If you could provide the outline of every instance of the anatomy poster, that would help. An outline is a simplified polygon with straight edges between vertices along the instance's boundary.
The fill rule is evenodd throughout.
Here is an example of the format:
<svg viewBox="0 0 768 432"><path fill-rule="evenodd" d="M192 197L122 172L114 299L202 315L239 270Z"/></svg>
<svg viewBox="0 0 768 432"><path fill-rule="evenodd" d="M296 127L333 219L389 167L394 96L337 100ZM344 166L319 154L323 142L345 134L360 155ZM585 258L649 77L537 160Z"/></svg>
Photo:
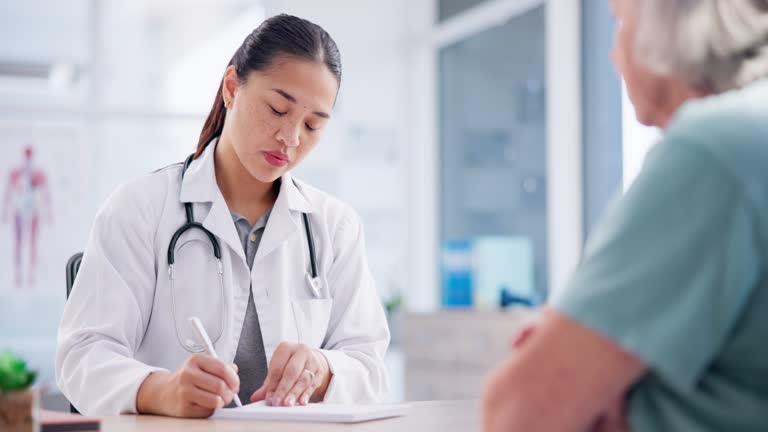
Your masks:
<svg viewBox="0 0 768 432"><path fill-rule="evenodd" d="M85 215L81 215L83 207L83 153L82 136L76 127L28 127L0 126L0 234L0 291L4 294L62 295L64 291L64 267L67 259L83 241L79 238Z"/></svg>

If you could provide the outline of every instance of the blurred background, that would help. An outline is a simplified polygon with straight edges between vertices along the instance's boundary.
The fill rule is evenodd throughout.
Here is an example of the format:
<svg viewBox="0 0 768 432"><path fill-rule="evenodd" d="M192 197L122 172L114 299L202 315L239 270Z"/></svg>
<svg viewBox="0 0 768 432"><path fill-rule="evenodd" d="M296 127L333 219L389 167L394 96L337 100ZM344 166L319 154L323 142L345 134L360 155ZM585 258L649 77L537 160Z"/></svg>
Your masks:
<svg viewBox="0 0 768 432"><path fill-rule="evenodd" d="M43 404L56 408L66 405L52 380L56 330L65 300L65 262L84 247L96 211L117 184L183 159L192 151L228 61L245 36L266 17L286 11L321 24L336 41L342 54L344 77L334 117L320 144L294 174L350 203L361 215L366 229L369 260L390 320L394 340L387 359L393 384L392 400L469 398L479 395L484 373L507 353L509 337L565 281L602 209L632 181L657 133L637 125L610 60L614 25L607 0L66 0L0 0L0 305L0 351L11 350L26 358L50 390ZM42 216L36 237L25 231L17 239L13 218L20 206L35 206ZM13 175L26 166L37 170L37 179L22 193L10 186Z"/></svg>

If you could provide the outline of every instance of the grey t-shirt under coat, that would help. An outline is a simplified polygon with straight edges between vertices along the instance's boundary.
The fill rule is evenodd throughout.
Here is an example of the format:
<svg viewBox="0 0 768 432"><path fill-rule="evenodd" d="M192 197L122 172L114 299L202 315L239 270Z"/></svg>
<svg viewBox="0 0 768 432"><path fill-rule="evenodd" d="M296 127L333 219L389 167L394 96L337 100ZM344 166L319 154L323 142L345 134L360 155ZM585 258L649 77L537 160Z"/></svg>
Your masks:
<svg viewBox="0 0 768 432"><path fill-rule="evenodd" d="M268 368L258 316L255 306L251 287L243 325L234 361L238 367L240 380L240 390L238 395L244 404L249 403L251 394L262 385L266 377ZM270 208L252 227L246 218L234 212L231 213L239 237L243 246L248 267L252 269L255 256L267 223L271 210Z"/></svg>

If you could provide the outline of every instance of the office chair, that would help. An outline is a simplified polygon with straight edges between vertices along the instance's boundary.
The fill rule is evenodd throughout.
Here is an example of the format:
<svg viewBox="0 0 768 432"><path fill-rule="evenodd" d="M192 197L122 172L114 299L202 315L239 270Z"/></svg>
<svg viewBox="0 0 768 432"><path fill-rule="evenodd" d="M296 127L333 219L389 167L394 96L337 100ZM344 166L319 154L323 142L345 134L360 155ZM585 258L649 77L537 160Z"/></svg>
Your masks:
<svg viewBox="0 0 768 432"><path fill-rule="evenodd" d="M66 265L66 298L68 299L75 281L76 276L81 264L83 253L79 252L70 257ZM80 414L74 406L70 402L70 413Z"/></svg>
<svg viewBox="0 0 768 432"><path fill-rule="evenodd" d="M66 298L68 299L72 288L83 257L83 253L79 252L70 257L66 265Z"/></svg>

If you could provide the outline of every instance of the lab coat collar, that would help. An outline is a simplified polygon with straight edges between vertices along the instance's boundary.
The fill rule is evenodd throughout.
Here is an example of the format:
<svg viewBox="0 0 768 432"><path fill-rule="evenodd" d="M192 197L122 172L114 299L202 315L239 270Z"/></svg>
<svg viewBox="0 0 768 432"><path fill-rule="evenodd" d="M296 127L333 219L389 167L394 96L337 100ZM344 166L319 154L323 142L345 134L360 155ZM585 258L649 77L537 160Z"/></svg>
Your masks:
<svg viewBox="0 0 768 432"><path fill-rule="evenodd" d="M217 185L214 164L214 152L217 138L209 144L200 157L191 163L182 181L180 195L180 202L212 203L209 213L202 222L204 227L220 238L245 262L244 252L227 204ZM280 189L255 257L254 263L276 249L288 237L298 229L302 213L312 213L312 207L301 192L288 172L281 177Z"/></svg>
<svg viewBox="0 0 768 432"><path fill-rule="evenodd" d="M299 229L302 217L302 213L310 213L311 211L309 204L301 194L290 175L287 173L282 176L279 194L269 218L263 235L254 259L254 264L277 248L282 242Z"/></svg>
<svg viewBox="0 0 768 432"><path fill-rule="evenodd" d="M181 182L180 195L180 202L184 203L188 202L192 203L197 202L214 202L217 195L220 195L216 181L214 163L214 150L219 138L215 138L211 142L197 159L191 162Z"/></svg>
<svg viewBox="0 0 768 432"><path fill-rule="evenodd" d="M199 157L191 163L186 172L182 181L180 195L180 202L210 202L215 203L221 195L215 176L214 151L219 138L214 138ZM298 188L290 173L285 173L281 178L280 190L275 207L282 202L288 210L305 213L312 213L312 207Z"/></svg>

